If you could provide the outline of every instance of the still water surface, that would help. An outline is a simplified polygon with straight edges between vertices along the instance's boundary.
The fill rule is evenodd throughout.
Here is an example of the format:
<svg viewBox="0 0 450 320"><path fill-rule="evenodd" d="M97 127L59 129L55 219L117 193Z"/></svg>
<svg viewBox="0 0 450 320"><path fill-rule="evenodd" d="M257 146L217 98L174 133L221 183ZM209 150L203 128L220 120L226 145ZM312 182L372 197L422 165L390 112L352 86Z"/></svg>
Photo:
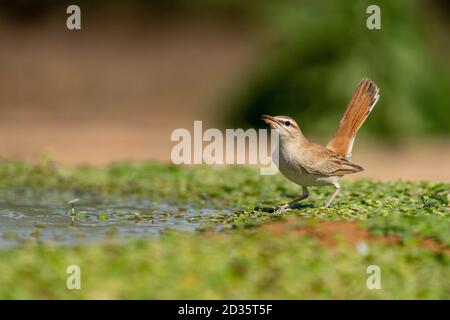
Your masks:
<svg viewBox="0 0 450 320"><path fill-rule="evenodd" d="M75 245L88 242L110 239L123 239L149 237L157 236L167 230L194 231L204 222L206 217L215 214L217 210L196 209L172 206L162 203L156 203L144 198L123 197L119 198L94 197L89 195L75 197L71 194L57 193L36 194L27 192L7 194L3 192L0 195L0 249L24 242L41 242L68 245ZM74 224L72 224L72 217L71 206L68 202L75 198L80 198L75 204Z"/></svg>

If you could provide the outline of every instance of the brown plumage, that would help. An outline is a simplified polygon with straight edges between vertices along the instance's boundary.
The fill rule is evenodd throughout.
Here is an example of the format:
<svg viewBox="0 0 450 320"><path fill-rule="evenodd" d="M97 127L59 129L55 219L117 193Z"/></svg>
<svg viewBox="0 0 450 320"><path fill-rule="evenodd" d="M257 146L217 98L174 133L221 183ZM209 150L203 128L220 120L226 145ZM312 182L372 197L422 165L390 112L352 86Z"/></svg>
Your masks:
<svg viewBox="0 0 450 320"><path fill-rule="evenodd" d="M303 134L298 124L291 118L287 116L278 116L274 117L265 115L261 118L280 134L279 157L279 169L283 175L303 188L303 195L292 202L279 208L276 213L281 213L292 208L292 205L308 197L309 193L307 187L311 186L332 185L337 189L325 206L329 207L340 189L339 179L344 175L363 171L362 167L350 162L353 145L357 132L364 122L379 98L379 89L373 82L367 79L362 79L353 95L345 113L341 120L336 134L326 147L310 142Z"/></svg>
<svg viewBox="0 0 450 320"><path fill-rule="evenodd" d="M328 143L327 148L334 151L347 159L351 158L353 143L357 132L364 122L375 105L379 98L379 90L375 83L365 78L360 81L360 82L351 99L346 111L341 120L337 132L330 142Z"/></svg>
<svg viewBox="0 0 450 320"><path fill-rule="evenodd" d="M333 151L316 144L311 143L307 146L302 151L308 155L302 160L302 166L311 174L326 176L341 176L362 171L364 169L360 166L352 163L340 155Z"/></svg>

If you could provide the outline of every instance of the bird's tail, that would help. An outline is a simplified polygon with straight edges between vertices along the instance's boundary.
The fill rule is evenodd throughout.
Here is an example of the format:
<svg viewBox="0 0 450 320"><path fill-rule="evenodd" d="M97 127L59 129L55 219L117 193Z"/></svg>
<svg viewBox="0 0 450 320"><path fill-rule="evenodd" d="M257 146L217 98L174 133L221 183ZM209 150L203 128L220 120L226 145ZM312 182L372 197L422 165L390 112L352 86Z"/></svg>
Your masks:
<svg viewBox="0 0 450 320"><path fill-rule="evenodd" d="M341 120L337 131L332 140L328 143L327 148L334 151L349 160L351 157L354 140L358 131L379 99L379 88L370 80L363 78L360 82L351 99L346 111Z"/></svg>

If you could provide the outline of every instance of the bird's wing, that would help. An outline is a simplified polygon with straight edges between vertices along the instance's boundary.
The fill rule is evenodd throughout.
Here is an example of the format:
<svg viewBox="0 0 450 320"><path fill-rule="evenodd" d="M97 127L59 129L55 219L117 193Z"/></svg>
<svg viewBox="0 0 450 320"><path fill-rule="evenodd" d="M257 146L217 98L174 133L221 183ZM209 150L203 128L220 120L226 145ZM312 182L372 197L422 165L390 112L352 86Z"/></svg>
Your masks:
<svg viewBox="0 0 450 320"><path fill-rule="evenodd" d="M311 174L326 176L341 176L347 174L359 172L363 170L363 168L357 165L352 163L333 151L316 144L311 144L309 147L302 150L301 163L302 167Z"/></svg>

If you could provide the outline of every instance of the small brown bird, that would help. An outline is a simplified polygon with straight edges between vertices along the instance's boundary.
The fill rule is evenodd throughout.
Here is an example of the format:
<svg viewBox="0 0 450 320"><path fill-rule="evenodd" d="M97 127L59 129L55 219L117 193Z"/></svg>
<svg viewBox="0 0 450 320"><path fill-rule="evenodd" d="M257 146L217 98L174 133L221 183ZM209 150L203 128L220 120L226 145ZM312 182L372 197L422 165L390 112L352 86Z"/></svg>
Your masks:
<svg viewBox="0 0 450 320"><path fill-rule="evenodd" d="M358 131L379 99L379 88L371 80L363 79L359 84L341 120L336 133L326 147L310 142L303 134L295 120L287 116L272 116L264 115L260 117L272 128L279 131L280 140L279 147L279 169L285 177L302 187L302 195L289 203L280 207L275 213L280 214L293 208L296 204L309 196L308 186L334 185L335 191L325 206L329 207L340 190L339 179L344 175L363 171L362 167L350 162L354 140Z"/></svg>

